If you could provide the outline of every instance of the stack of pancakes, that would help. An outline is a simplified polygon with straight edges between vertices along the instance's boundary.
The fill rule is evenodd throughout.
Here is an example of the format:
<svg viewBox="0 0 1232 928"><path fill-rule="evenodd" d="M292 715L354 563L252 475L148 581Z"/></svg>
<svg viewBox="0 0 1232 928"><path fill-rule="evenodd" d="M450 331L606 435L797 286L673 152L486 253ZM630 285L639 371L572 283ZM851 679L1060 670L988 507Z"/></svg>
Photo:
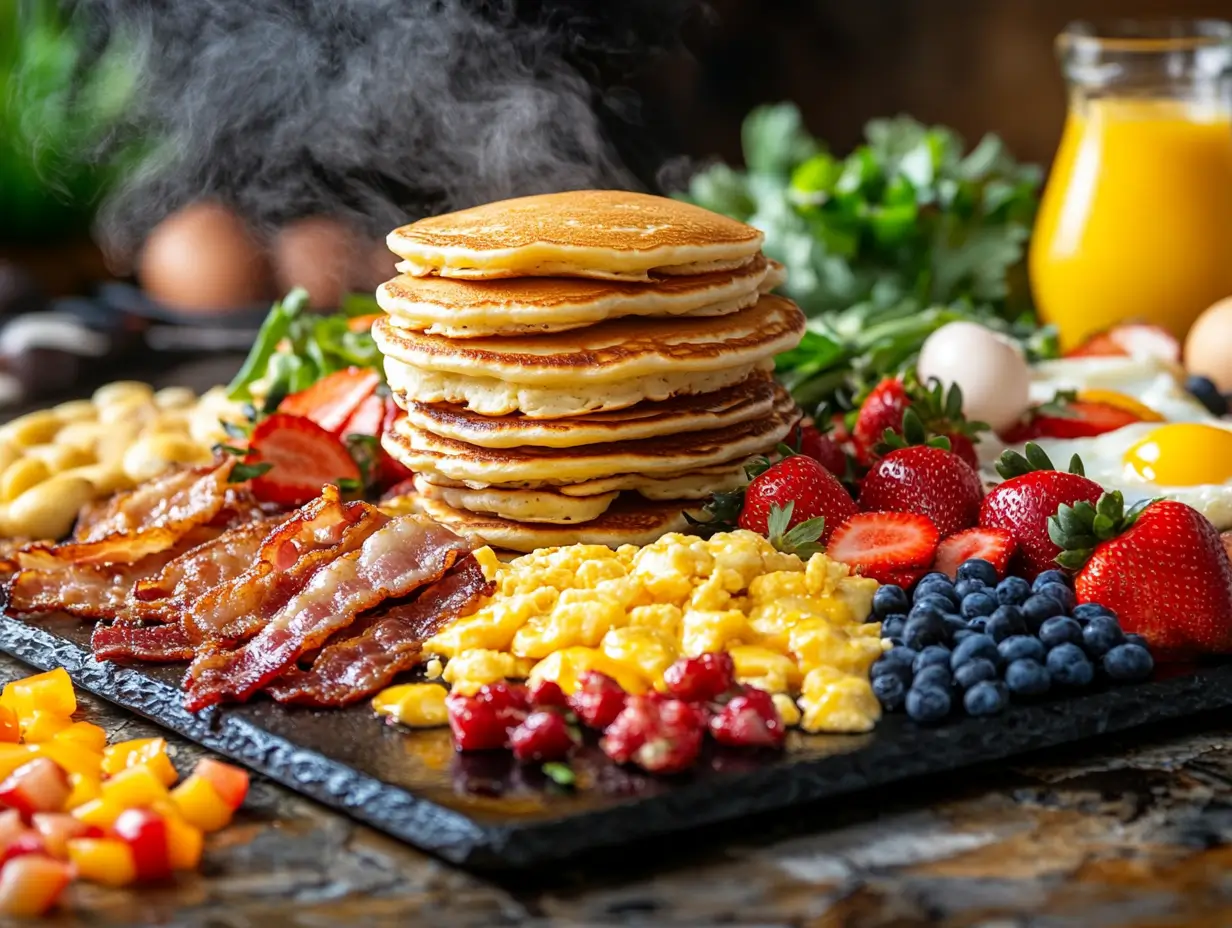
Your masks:
<svg viewBox="0 0 1232 928"><path fill-rule="evenodd" d="M385 449L415 473L414 507L435 520L494 546L519 551L564 544L643 544L683 527L711 493L741 485L745 461L789 438L801 416L772 375L774 355L797 345L804 332L804 317L793 303L768 292L781 281L781 267L761 256L762 233L746 225L674 200L624 192L586 191L521 198L423 220L390 233L388 245L402 259L400 276L380 286L376 297L387 314L372 327L395 399L408 415L385 438Z"/></svg>

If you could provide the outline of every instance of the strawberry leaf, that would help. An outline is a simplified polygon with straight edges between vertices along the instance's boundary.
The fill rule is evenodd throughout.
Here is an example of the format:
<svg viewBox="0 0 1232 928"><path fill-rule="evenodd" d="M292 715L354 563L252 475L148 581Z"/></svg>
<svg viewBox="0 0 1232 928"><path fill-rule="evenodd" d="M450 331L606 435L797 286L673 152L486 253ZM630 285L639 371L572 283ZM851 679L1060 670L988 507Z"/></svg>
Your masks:
<svg viewBox="0 0 1232 928"><path fill-rule="evenodd" d="M782 508L772 504L767 519L767 532L769 541L776 549L785 553L794 553L803 558L807 558L824 549L818 542L824 530L824 517L820 516L805 520L793 527L789 528L794 510L794 501L790 501Z"/></svg>
<svg viewBox="0 0 1232 928"><path fill-rule="evenodd" d="M266 473L272 469L273 464L268 462L247 463L239 462L233 468L228 479L228 483L241 483L253 479Z"/></svg>
<svg viewBox="0 0 1232 928"><path fill-rule="evenodd" d="M1037 443L1029 442L1025 446L1023 454L1009 449L1001 455L996 465L997 472L1006 480L1033 472L1058 470L1047 454ZM1071 457L1068 468L1070 473L1080 476L1085 476L1085 471L1081 460L1076 453Z"/></svg>
<svg viewBox="0 0 1232 928"><path fill-rule="evenodd" d="M1094 506L1086 500L1080 500L1071 506L1063 504L1058 507L1057 513L1049 518L1047 528L1049 537L1062 551L1055 560L1059 565L1071 570L1080 570L1099 545L1124 533L1134 524L1140 515L1154 500L1145 500L1132 507L1129 511L1125 511L1123 494L1117 490L1103 494Z"/></svg>

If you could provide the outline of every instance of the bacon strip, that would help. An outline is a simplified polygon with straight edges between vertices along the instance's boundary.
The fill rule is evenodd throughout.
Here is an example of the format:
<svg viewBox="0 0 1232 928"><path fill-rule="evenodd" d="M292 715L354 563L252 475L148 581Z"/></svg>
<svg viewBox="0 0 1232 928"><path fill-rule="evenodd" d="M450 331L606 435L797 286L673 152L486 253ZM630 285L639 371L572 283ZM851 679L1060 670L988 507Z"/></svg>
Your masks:
<svg viewBox="0 0 1232 928"><path fill-rule="evenodd" d="M182 614L192 606L193 602L220 584L238 577L253 564L265 540L286 517L260 522L249 522L231 529L212 540L196 547L173 559L158 572L136 582L124 607L115 617L120 621L178 622Z"/></svg>
<svg viewBox="0 0 1232 928"><path fill-rule="evenodd" d="M189 661L193 658L195 650L182 625L175 623L143 626L126 622L117 622L109 626L101 624L96 625L92 633L91 644L96 659L117 661L136 660L155 662Z"/></svg>
<svg viewBox="0 0 1232 928"><path fill-rule="evenodd" d="M111 618L123 609L134 583L157 572L178 555L212 539L222 532L221 528L200 525L183 537L170 549L152 554L135 563L123 564L57 564L51 569L22 569L9 583L9 610L16 614L63 612L83 618Z"/></svg>
<svg viewBox="0 0 1232 928"><path fill-rule="evenodd" d="M304 588L290 600L253 639L234 651L212 648L201 649L186 678L186 706L193 712L223 701L244 701L294 664L302 654L322 645L335 632L350 625L359 613L373 608L387 599L406 596L444 576L459 557L471 551L469 543L445 528L407 515L389 522L365 540L361 547L317 570Z"/></svg>
<svg viewBox="0 0 1232 928"><path fill-rule="evenodd" d="M104 517L96 517L81 540L58 545L34 544L17 553L20 568L50 570L69 565L134 564L148 556L169 549L195 527L210 524L222 514L228 501L239 502L234 494L228 494L228 481L236 459L230 456L220 464L177 471L118 496Z"/></svg>
<svg viewBox="0 0 1232 928"><path fill-rule="evenodd" d="M210 590L194 602L183 615L183 624L190 639L197 644L231 646L255 634L307 584L315 572L341 555L355 550L390 519L375 508L361 502L343 504L338 489L332 486L325 489L322 496L300 509L265 539L255 561L239 576Z"/></svg>
<svg viewBox="0 0 1232 928"><path fill-rule="evenodd" d="M422 642L454 619L473 613L496 588L485 577L477 561L468 555L445 577L426 589L412 602L392 607L356 636L327 645L307 671L291 667L266 690L279 702L320 707L342 707L370 696L390 683L398 674L415 666L421 660Z"/></svg>

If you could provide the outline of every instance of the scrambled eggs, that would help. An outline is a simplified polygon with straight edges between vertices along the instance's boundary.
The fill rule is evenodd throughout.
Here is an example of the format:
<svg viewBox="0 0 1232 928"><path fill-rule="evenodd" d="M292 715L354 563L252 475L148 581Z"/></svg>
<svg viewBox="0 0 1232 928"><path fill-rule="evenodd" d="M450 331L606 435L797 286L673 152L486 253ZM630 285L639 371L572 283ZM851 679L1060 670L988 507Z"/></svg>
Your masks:
<svg viewBox="0 0 1232 928"><path fill-rule="evenodd" d="M586 670L606 672L633 694L663 687L662 672L679 657L726 649L734 659L738 680L769 690L788 724L798 722L806 731L857 732L870 730L881 712L868 680L869 665L883 652L879 623L865 623L877 582L850 574L849 568L818 553L807 562L778 551L759 534L737 530L707 539L673 533L646 547L573 546L543 549L503 564L488 547L475 553L486 573L498 585L495 594L473 615L456 620L424 644L424 652L445 658L443 679L462 693L503 678L554 679L568 694Z"/></svg>

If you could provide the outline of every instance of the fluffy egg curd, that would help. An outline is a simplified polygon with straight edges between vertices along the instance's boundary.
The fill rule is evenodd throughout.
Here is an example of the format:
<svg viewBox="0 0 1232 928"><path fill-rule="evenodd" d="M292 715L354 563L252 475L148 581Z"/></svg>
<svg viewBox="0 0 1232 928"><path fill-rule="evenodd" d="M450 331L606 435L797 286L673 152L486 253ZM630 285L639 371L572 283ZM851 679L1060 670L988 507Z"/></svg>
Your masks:
<svg viewBox="0 0 1232 928"><path fill-rule="evenodd" d="M489 547L474 554L497 590L474 614L455 621L424 643L424 654L443 658L443 680L464 694L503 679L553 680L570 694L585 671L603 671L634 695L663 687L663 672L678 658L724 649L732 655L738 680L773 693L783 719L810 732L863 732L872 729L881 712L868 678L869 667L883 651L879 623L867 623L876 581L851 574L849 568L818 553L807 560L777 551L764 537L746 530L703 538L671 533L650 546L611 548L587 544L542 549L503 564ZM410 724L433 724L416 710L423 695L415 689L413 699L376 699L377 710L401 717L398 707L405 705Z"/></svg>

